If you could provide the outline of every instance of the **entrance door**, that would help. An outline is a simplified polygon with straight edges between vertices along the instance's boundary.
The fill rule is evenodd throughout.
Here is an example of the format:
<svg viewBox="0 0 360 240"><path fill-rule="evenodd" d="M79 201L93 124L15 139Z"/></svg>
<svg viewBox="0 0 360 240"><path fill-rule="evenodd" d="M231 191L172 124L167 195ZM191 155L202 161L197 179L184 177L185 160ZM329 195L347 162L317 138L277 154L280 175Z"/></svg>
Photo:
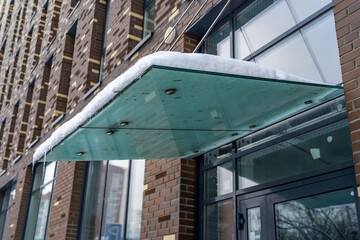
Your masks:
<svg viewBox="0 0 360 240"><path fill-rule="evenodd" d="M286 240L290 239L305 240L310 240L314 239L321 240L345 239L350 240L360 239L357 211L357 192L354 186L354 178L353 174L348 174L342 175L344 171L334 178L327 176L327 179L316 178L304 180L244 195L238 196L238 203L237 226L240 239L253 240Z"/></svg>

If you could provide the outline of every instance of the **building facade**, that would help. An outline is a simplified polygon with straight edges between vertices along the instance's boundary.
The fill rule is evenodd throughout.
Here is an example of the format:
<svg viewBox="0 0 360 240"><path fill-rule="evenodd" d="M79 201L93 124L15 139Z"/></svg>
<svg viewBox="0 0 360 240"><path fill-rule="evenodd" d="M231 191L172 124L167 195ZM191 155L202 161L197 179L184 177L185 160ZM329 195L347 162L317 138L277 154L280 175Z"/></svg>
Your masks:
<svg viewBox="0 0 360 240"><path fill-rule="evenodd" d="M360 94L358 83L360 77L360 2L356 0L178 0L86 0L1 0L0 5L0 168L0 239L162 239L359 239L359 206ZM271 89L276 81L267 81L266 89L272 92L268 97L265 89L258 88L261 97L242 99L243 105L237 105L235 99L242 98L243 92L224 97L225 104L217 107L258 113L257 117L247 115L242 118L250 121L242 135L230 129L228 141L214 141L209 143L208 152L193 148L193 154L187 158L127 159L106 158L106 148L98 161L46 161L46 155L39 161L33 161L35 151L61 127L79 113L107 86L144 57L158 51L197 52L248 61L278 69L319 83L310 86L326 86L330 89L341 89L342 93L325 100L300 99L307 110L285 115L275 122L267 121L274 116L261 107L263 99L272 99L274 113L286 113L295 106L287 96L297 92L282 95ZM107 136L117 134L131 122L121 119L117 129L99 129ZM210 118L230 122L233 114L209 111ZM161 150L161 143L148 137L142 142ZM97 132L84 140L99 144L103 139ZM79 150L73 159L79 160L87 152ZM175 88L165 94L176 96ZM127 151L120 146L111 151ZM195 131L175 128L170 131ZM233 77L214 73L220 77ZM136 116L137 108L130 113ZM204 132L213 130L195 129Z"/></svg>

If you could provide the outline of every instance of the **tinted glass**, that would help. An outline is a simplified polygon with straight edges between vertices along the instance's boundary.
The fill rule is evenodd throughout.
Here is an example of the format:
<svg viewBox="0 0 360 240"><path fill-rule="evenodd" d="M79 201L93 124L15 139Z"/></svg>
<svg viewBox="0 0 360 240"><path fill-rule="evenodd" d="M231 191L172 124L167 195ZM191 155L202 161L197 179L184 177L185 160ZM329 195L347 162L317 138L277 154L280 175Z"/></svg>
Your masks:
<svg viewBox="0 0 360 240"><path fill-rule="evenodd" d="M238 175L239 188L245 188L300 174L308 172L312 170L324 168L344 162L352 161L352 154L347 119L343 121L333 124L312 132L261 150L238 159Z"/></svg>
<svg viewBox="0 0 360 240"><path fill-rule="evenodd" d="M40 202L37 216L35 232L34 240L41 240L45 239L46 228L47 224L48 216L51 202L52 192L53 183L51 183L47 185L41 190Z"/></svg>
<svg viewBox="0 0 360 240"><path fill-rule="evenodd" d="M208 170L205 173L205 181L206 185L205 192L205 198L209 198L214 197L225 194L230 193L233 191L233 171L232 162L230 161Z"/></svg>
<svg viewBox="0 0 360 240"><path fill-rule="evenodd" d="M232 154L232 144L230 143L205 154L204 157L205 161L205 165L210 164L215 164L225 159L230 157Z"/></svg>
<svg viewBox="0 0 360 240"><path fill-rule="evenodd" d="M84 207L82 220L81 235L81 239L86 239L93 240L98 239L100 234L101 218L103 202L103 197L105 184L106 168L107 161L98 161L89 163L89 168L88 170L86 191Z"/></svg>
<svg viewBox="0 0 360 240"><path fill-rule="evenodd" d="M286 202L277 204L275 205L276 225L276 233L277 239L296 239L300 240L313 239L319 240L332 239L346 239L350 240L360 239L359 229L355 201L354 193L353 189L346 189L342 190L314 196Z"/></svg>
<svg viewBox="0 0 360 240"><path fill-rule="evenodd" d="M247 228L248 234L248 240L260 240L261 232L261 220L260 207L257 207L253 208L247 209L247 222L248 230Z"/></svg>
<svg viewBox="0 0 360 240"><path fill-rule="evenodd" d="M223 239L229 240L234 239L233 232L233 215L228 213L233 213L233 203L232 199L231 199L213 204L206 207L206 223L205 221L206 239L209 240L225 240Z"/></svg>
<svg viewBox="0 0 360 240"><path fill-rule="evenodd" d="M331 0L287 0L287 2L290 8L297 23L298 23L315 13L317 11L329 4L333 3L332 2Z"/></svg>

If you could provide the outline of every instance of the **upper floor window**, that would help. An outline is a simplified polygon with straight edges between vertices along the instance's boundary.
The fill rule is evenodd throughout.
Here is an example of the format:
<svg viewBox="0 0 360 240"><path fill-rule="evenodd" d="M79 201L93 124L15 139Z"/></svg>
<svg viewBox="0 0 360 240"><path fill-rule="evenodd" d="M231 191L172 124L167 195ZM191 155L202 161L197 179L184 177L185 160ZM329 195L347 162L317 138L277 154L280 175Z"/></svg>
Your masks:
<svg viewBox="0 0 360 240"><path fill-rule="evenodd" d="M1 208L0 215L0 233L1 239L7 239L7 236L9 227L9 223L11 214L11 210L13 206L15 198L16 188L16 184L12 181L9 185L4 188L5 189L1 191L1 195L0 210Z"/></svg>
<svg viewBox="0 0 360 240"><path fill-rule="evenodd" d="M331 8L331 0L256 0L252 2L238 14L231 17L231 20L221 24L213 34L209 36L204 45L204 51L207 53L247 60L252 61L275 68L309 79L332 84L337 84L341 83L341 73L337 43L334 17Z"/></svg>
<svg viewBox="0 0 360 240"><path fill-rule="evenodd" d="M80 234L80 239L92 240L101 239L140 239L140 230L142 210L144 173L145 160L115 160L113 161L103 161L91 162L88 167L86 190L84 197L83 208L83 213Z"/></svg>
<svg viewBox="0 0 360 240"><path fill-rule="evenodd" d="M142 38L144 38L150 33L153 31L154 31L155 19L155 0L144 0L144 11L143 30L143 34Z"/></svg>
<svg viewBox="0 0 360 240"><path fill-rule="evenodd" d="M34 175L33 179L30 204L27 217L25 233L25 239L42 240L46 238L46 234L48 218L49 213L51 204L52 195L53 187L55 179L56 165L56 161L51 163L47 163L44 168L44 164L40 164L36 166Z"/></svg>

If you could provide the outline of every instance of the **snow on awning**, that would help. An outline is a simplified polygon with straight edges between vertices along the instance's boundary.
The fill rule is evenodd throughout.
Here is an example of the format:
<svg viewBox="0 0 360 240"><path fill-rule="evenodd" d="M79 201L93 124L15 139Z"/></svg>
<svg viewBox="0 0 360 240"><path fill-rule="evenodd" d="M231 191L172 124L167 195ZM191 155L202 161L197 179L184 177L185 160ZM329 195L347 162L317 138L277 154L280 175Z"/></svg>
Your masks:
<svg viewBox="0 0 360 240"><path fill-rule="evenodd" d="M90 101L82 111L61 126L45 141L37 149L33 157L34 161L41 160L46 156L46 161L80 161L103 160L179 158L191 157L205 152L320 104L343 94L342 87L328 85L305 79L254 63L204 54L186 54L174 52L159 52L140 59L136 64L110 83Z"/></svg>

